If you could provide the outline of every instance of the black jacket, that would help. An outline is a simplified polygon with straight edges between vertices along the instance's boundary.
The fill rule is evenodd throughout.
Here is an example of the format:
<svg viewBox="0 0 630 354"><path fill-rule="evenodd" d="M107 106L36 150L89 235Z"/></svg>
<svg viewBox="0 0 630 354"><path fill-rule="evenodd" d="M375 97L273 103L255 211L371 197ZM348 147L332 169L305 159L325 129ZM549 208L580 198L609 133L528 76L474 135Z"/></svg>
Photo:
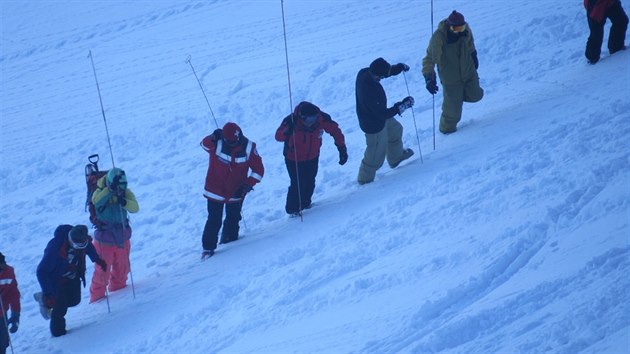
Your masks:
<svg viewBox="0 0 630 354"><path fill-rule="evenodd" d="M355 91L356 99L356 111L362 131L368 134L374 134L379 132L384 128L386 120L398 113L398 109L395 107L387 108L387 98L384 90L381 84L372 77L368 68L363 68L357 74Z"/></svg>

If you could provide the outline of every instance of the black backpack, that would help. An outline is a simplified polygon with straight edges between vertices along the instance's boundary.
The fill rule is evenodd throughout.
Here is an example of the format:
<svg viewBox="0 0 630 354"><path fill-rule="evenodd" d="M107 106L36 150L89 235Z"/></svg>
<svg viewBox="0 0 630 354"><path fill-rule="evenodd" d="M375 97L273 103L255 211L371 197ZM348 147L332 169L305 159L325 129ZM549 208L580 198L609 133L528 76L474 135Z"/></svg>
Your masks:
<svg viewBox="0 0 630 354"><path fill-rule="evenodd" d="M97 183L99 179L107 174L108 170L101 171L98 166L99 156L98 154L93 154L88 157L89 162L85 167L85 175L87 187L87 194L85 208L86 211L90 210L89 211L90 216L89 217L91 222L96 229L104 224L96 218L96 212L95 207L91 200L94 192L97 188Z"/></svg>

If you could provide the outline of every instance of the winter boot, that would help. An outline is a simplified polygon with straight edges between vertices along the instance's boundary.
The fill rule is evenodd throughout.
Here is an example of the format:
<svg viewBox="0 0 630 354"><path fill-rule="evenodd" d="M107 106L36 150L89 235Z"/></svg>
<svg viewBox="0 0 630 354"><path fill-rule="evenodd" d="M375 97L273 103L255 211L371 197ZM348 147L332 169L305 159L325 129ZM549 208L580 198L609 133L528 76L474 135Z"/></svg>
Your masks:
<svg viewBox="0 0 630 354"><path fill-rule="evenodd" d="M213 256L214 254L214 250L204 250L202 253L201 260L204 260L209 258Z"/></svg>
<svg viewBox="0 0 630 354"><path fill-rule="evenodd" d="M410 157L414 155L414 151L412 149L408 148L404 150L402 156L400 160L394 164L390 164L391 169L395 168L403 161L410 158Z"/></svg>

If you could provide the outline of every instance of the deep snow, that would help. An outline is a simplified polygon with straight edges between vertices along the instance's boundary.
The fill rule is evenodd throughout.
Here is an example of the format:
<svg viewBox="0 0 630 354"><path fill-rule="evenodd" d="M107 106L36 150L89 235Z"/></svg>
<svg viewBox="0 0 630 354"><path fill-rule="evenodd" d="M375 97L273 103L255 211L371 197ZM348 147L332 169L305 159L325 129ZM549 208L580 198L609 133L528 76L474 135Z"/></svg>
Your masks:
<svg viewBox="0 0 630 354"><path fill-rule="evenodd" d="M630 353L630 51L604 57L598 65L588 66L583 55L588 29L581 1L435 1L434 27L455 8L464 14L474 32L480 60L480 78L487 95L480 103L466 104L459 132L449 136L436 135L433 149L433 101L425 89L419 68L431 33L430 1L284 1L292 93L289 97L280 1L3 1L1 5L0 249L17 271L23 305L21 328L12 338L15 353L140 352L392 353L471 352ZM58 223L87 223L83 169L89 155L99 152L103 169L112 165L88 51L93 51L116 165L125 169L142 211L133 217L132 266L136 298L130 286L110 295L111 314L105 301L89 305L87 288L82 303L67 313L69 335L53 339L31 296L39 289L34 270ZM208 155L197 144L216 126L189 65L184 61L190 55L220 126L233 119L259 147L267 173L245 204L241 241L220 247L215 257L199 262L206 205L202 193ZM354 113L354 79L357 71L379 56L412 66L410 73L383 80L391 104L412 92L417 105L399 119L405 127L404 141L417 152L413 159L393 170L383 166L374 183L360 187L355 181L365 142ZM272 137L282 118L301 100L313 101L337 120L347 139L350 161L339 167L332 139L325 135L313 208L300 220L286 217L283 203L288 183L280 144ZM438 120L442 96L434 96Z"/></svg>

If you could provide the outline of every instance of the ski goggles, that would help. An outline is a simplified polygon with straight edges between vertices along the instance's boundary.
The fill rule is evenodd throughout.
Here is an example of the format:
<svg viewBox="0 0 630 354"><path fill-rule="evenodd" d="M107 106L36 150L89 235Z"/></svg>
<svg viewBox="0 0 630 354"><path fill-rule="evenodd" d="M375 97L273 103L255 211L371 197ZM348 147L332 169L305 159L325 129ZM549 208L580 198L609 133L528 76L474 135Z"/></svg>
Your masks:
<svg viewBox="0 0 630 354"><path fill-rule="evenodd" d="M73 237L67 237L69 238L69 242L74 249L84 249L86 248L88 244L88 240L87 238L82 242L76 242L71 238Z"/></svg>
<svg viewBox="0 0 630 354"><path fill-rule="evenodd" d="M462 24L464 25L456 26L450 26L450 31L454 33L460 33L465 31L466 29L466 24Z"/></svg>

